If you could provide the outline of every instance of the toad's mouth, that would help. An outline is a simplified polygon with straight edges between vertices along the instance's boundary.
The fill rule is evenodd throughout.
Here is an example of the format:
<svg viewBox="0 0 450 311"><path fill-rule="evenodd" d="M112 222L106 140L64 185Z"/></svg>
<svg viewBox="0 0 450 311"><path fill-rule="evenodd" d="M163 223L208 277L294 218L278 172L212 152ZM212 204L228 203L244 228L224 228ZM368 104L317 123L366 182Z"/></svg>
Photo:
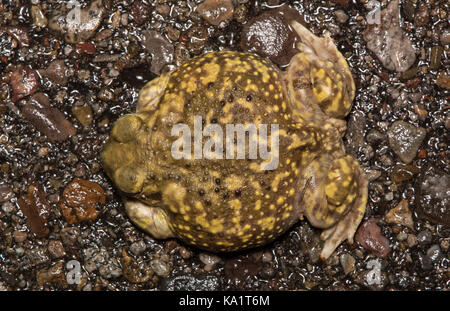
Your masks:
<svg viewBox="0 0 450 311"><path fill-rule="evenodd" d="M202 116L195 116L193 135L189 126L183 123L179 123L173 126L171 132L172 136L179 137L173 143L171 149L171 155L176 160L184 159L189 160L205 159L210 160L231 160L236 159L240 160L247 159L255 160L259 158L263 160L260 165L260 170L274 170L278 168L279 162L279 124L270 124L270 134L268 134L268 124L225 124L225 138L224 135L224 129L218 124L209 124L202 128L203 121Z"/></svg>

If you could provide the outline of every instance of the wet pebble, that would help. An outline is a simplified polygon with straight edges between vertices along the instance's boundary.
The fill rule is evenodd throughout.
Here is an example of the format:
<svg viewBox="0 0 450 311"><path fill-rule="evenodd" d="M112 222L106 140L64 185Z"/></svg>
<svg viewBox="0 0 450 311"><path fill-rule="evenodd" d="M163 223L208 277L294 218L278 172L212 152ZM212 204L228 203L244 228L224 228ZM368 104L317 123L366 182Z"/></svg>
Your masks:
<svg viewBox="0 0 450 311"><path fill-rule="evenodd" d="M87 105L82 105L84 106L73 106L72 108L72 112L79 122L86 128L90 126L93 120L93 113L91 107Z"/></svg>
<svg viewBox="0 0 450 311"><path fill-rule="evenodd" d="M68 185L67 185L63 192L62 198L59 205L63 215L69 224L77 223L83 221L96 219L99 213L96 209L97 204L105 204L106 199L103 188L99 185L97 183L76 178Z"/></svg>
<svg viewBox="0 0 450 311"><path fill-rule="evenodd" d="M438 73L436 79L436 84L441 88L448 90L450 90L450 76L444 71L442 71Z"/></svg>
<svg viewBox="0 0 450 311"><path fill-rule="evenodd" d="M138 256L142 254L146 249L147 246L143 240L139 240L139 241L132 243L130 247L130 251L135 255Z"/></svg>
<svg viewBox="0 0 450 311"><path fill-rule="evenodd" d="M34 93L37 89L40 83L38 74L35 70L28 66L19 65L16 69L11 76L12 97L12 101L15 102L29 95Z"/></svg>
<svg viewBox="0 0 450 311"><path fill-rule="evenodd" d="M170 268L168 264L160 259L155 259L150 262L150 266L154 273L159 276L164 277L168 276L170 273Z"/></svg>
<svg viewBox="0 0 450 311"><path fill-rule="evenodd" d="M417 237L417 241L421 244L427 244L431 242L432 238L432 233L427 229L425 229L418 233Z"/></svg>
<svg viewBox="0 0 450 311"><path fill-rule="evenodd" d="M77 240L80 235L80 231L78 228L74 227L68 227L61 229L60 234L61 239L64 245L71 246L75 244Z"/></svg>
<svg viewBox="0 0 450 311"><path fill-rule="evenodd" d="M27 217L26 222L27 226L31 232L35 234L37 237L41 238L45 237L49 234L48 221L51 211L51 207L47 201L45 193L39 185L33 184L28 188L28 192L17 200L17 203L23 214L23 215Z"/></svg>
<svg viewBox="0 0 450 311"><path fill-rule="evenodd" d="M59 240L50 240L48 244L48 251L50 255L54 258L60 258L66 255L65 250L63 245L61 241Z"/></svg>
<svg viewBox="0 0 450 311"><path fill-rule="evenodd" d="M412 218L412 214L408 206L408 201L406 200L402 200L399 204L388 212L385 217L387 222L389 223L398 224L405 226L411 229L414 229L414 223Z"/></svg>
<svg viewBox="0 0 450 311"><path fill-rule="evenodd" d="M404 162L408 164L414 159L421 144L426 134L426 129L412 125L404 121L395 121L389 129L387 133L388 138L390 146L400 159Z"/></svg>
<svg viewBox="0 0 450 311"><path fill-rule="evenodd" d="M32 5L31 7L32 23L33 26L42 27L46 27L48 22L47 18L46 18L41 9L40 6L36 5Z"/></svg>
<svg viewBox="0 0 450 311"><path fill-rule="evenodd" d="M157 31L149 30L143 32L145 38L142 44L147 51L151 54L152 58L150 70L155 74L159 74L161 70L164 66L173 62L174 58L174 46L160 35Z"/></svg>
<svg viewBox="0 0 450 311"><path fill-rule="evenodd" d="M140 0L135 0L132 5L130 14L133 19L136 23L137 25L141 25L149 20L151 16L151 7L142 1Z"/></svg>
<svg viewBox="0 0 450 311"><path fill-rule="evenodd" d="M6 33L13 37L18 41L20 46L23 47L28 47L30 44L30 38L29 34L28 29L24 27L8 26L0 26L0 35L4 33Z"/></svg>
<svg viewBox="0 0 450 311"><path fill-rule="evenodd" d="M197 6L197 12L209 23L213 25L218 25L222 22L226 21L232 18L234 10L232 0L206 0Z"/></svg>
<svg viewBox="0 0 450 311"><path fill-rule="evenodd" d="M431 166L423 170L416 185L418 192L416 196L416 204L419 215L435 223L450 226L450 175L439 169Z"/></svg>
<svg viewBox="0 0 450 311"><path fill-rule="evenodd" d="M51 107L48 97L42 93L36 93L31 99L21 104L21 112L25 118L47 137L50 142L57 142L66 140L67 138L76 134L76 130L71 123L67 120L62 112L57 107Z"/></svg>
<svg viewBox="0 0 450 311"><path fill-rule="evenodd" d="M40 73L44 76L48 77L52 82L57 83L61 85L66 85L69 77L72 75L71 71L69 70L68 69L64 62L64 60L53 60L45 70L40 70Z"/></svg>
<svg viewBox="0 0 450 311"><path fill-rule="evenodd" d="M390 250L389 240L381 234L381 229L373 218L371 218L368 220L363 222L357 231L356 236L356 240L366 249L367 249L379 257L385 257L389 254Z"/></svg>
<svg viewBox="0 0 450 311"><path fill-rule="evenodd" d="M346 275L354 271L355 269L355 263L356 261L354 257L349 254L342 254L339 258L340 263L344 270L344 274Z"/></svg>
<svg viewBox="0 0 450 311"><path fill-rule="evenodd" d="M127 252L123 248L122 253L121 263L124 277L131 283L143 283L148 281L153 276L153 272L146 264L142 269L136 260L129 256Z"/></svg>
<svg viewBox="0 0 450 311"><path fill-rule="evenodd" d="M381 23L368 24L363 36L367 44L368 49L375 53L385 68L391 70L395 70L399 72L404 72L414 64L416 58L415 51L410 40L399 26L399 4L398 0L395 0L390 2L386 9L381 11Z"/></svg>
<svg viewBox="0 0 450 311"><path fill-rule="evenodd" d="M64 287L68 286L66 278L64 271L63 262L59 262L54 265L48 269L42 269L36 272L36 280L40 287L41 286L53 284Z"/></svg>
<svg viewBox="0 0 450 311"><path fill-rule="evenodd" d="M114 278L118 277L122 275L122 270L118 259L114 257L111 257L110 252L104 247L99 248L95 247L91 247L86 249L85 249L83 253L84 257L84 267L89 273L93 272L97 270L103 278L108 279Z"/></svg>
<svg viewBox="0 0 450 311"><path fill-rule="evenodd" d="M448 28L444 28L446 29L443 29L440 35L440 41L442 45L449 45L450 43L450 29Z"/></svg>
<svg viewBox="0 0 450 311"><path fill-rule="evenodd" d="M10 186L4 183L0 183L0 203L4 203L4 202L8 201L14 197L14 194Z"/></svg>
<svg viewBox="0 0 450 311"><path fill-rule="evenodd" d="M214 268L216 264L220 262L221 258L213 254L203 252L199 254L199 258L202 263L205 264L205 269L206 271L210 271Z"/></svg>
<svg viewBox="0 0 450 311"><path fill-rule="evenodd" d="M415 26L424 26L428 25L429 21L429 11L428 4L419 2L419 4L416 10L414 21Z"/></svg>
<svg viewBox="0 0 450 311"><path fill-rule="evenodd" d="M284 10L274 9L265 12L253 18L244 26L241 35L241 40L240 45L242 50L249 52L256 53L263 57L266 57L278 65L283 66L289 64L290 60L297 52L294 45L297 39L296 33L288 26L290 15L295 14L288 11L289 14L285 14ZM302 20L302 18L297 17L296 20Z"/></svg>
<svg viewBox="0 0 450 311"><path fill-rule="evenodd" d="M13 232L14 241L17 243L21 243L25 241L27 238L27 233L25 232L16 230L16 231Z"/></svg>
<svg viewBox="0 0 450 311"><path fill-rule="evenodd" d="M339 9L340 10L336 10L335 14L337 22L342 24L346 23L349 17L343 10Z"/></svg>
<svg viewBox="0 0 450 311"><path fill-rule="evenodd" d="M82 9L75 7L66 13L67 12L57 11L49 20L49 28L54 31L62 35L67 43L73 43L84 42L94 36L97 29L101 24L105 10L102 3L102 0L97 0L92 2L86 7Z"/></svg>

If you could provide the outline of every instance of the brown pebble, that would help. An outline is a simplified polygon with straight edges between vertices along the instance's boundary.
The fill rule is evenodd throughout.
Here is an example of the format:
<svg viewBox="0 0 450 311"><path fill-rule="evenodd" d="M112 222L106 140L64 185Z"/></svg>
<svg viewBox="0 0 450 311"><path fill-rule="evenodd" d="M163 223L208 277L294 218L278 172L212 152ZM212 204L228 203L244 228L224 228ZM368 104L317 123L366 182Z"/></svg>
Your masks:
<svg viewBox="0 0 450 311"><path fill-rule="evenodd" d="M381 228L377 224L374 218L370 218L370 219L364 222L359 228L356 234L356 241L360 243L365 249L367 249L379 257L386 257L390 251L390 247L389 240L381 234Z"/></svg>
<svg viewBox="0 0 450 311"><path fill-rule="evenodd" d="M19 198L17 202L23 214L23 215L27 217L26 222L27 226L31 232L35 234L37 237L42 238L49 234L49 230L47 226L47 222L50 214L51 208L47 200L44 192L40 186L36 184L32 184L28 189L28 193Z"/></svg>
<svg viewBox="0 0 450 311"><path fill-rule="evenodd" d="M21 113L41 132L46 135L50 142L57 142L66 140L67 138L76 134L76 130L71 123L67 120L62 112L57 107L51 107L47 96L42 93L36 93L32 98L24 103L21 109Z"/></svg>
<svg viewBox="0 0 450 311"><path fill-rule="evenodd" d="M16 231L13 232L14 240L16 243L20 243L24 242L27 238L27 233L25 232L16 230Z"/></svg>
<svg viewBox="0 0 450 311"><path fill-rule="evenodd" d="M411 211L408 207L408 201L406 200L402 200L396 207L392 209L387 213L385 217L387 222L390 223L399 224L407 227L411 229L414 229L414 223L412 217Z"/></svg>
<svg viewBox="0 0 450 311"><path fill-rule="evenodd" d="M218 25L222 22L230 19L233 15L234 9L233 5L232 0L206 0L199 5L198 4L197 10L200 15L209 23L213 25Z"/></svg>
<svg viewBox="0 0 450 311"><path fill-rule="evenodd" d="M95 182L75 178L64 190L63 193L62 198L59 205L66 220L70 224L88 220L95 220L100 212L96 209L96 205L105 203L106 199L103 188Z"/></svg>
<svg viewBox="0 0 450 311"><path fill-rule="evenodd" d="M63 245L61 241L59 240L50 240L48 246L48 251L53 258L60 258L66 255L65 250Z"/></svg>
<svg viewBox="0 0 450 311"><path fill-rule="evenodd" d="M39 85L39 77L35 70L30 67L26 66L19 65L16 69L11 76L11 86L13 90L12 101L15 102L35 92Z"/></svg>

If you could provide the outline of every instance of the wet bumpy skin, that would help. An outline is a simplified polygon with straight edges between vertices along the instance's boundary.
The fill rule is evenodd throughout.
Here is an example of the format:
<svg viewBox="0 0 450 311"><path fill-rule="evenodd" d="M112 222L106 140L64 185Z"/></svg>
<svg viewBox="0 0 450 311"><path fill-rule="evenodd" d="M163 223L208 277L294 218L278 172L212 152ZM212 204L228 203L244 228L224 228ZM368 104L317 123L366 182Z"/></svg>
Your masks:
<svg viewBox="0 0 450 311"><path fill-rule="evenodd" d="M354 233L364 213L367 195L367 182L357 162L345 153L341 138L345 129L345 122L339 119L348 114L354 94L354 84L346 62L328 38L318 38L295 22L293 26L303 40L288 69L284 73L268 61L252 54L228 51L209 53L190 60L175 70L148 83L140 92L136 113L123 116L117 120L101 155L105 171L124 195L127 213L138 226L157 238L176 237L189 244L213 251L234 251L264 244L273 240L305 215L313 226L325 229L321 237L326 241L321 256L326 259L345 238L352 241ZM180 123L187 124L193 134L195 116L201 116L204 127L211 124L218 125L225 131L226 124L261 125L279 124L279 165L273 170L263 170L267 161L260 158L249 159L249 141L247 141L245 159L193 159L175 159L171 152L172 144L180 137L172 136L173 126ZM267 142L273 135L269 130Z"/></svg>

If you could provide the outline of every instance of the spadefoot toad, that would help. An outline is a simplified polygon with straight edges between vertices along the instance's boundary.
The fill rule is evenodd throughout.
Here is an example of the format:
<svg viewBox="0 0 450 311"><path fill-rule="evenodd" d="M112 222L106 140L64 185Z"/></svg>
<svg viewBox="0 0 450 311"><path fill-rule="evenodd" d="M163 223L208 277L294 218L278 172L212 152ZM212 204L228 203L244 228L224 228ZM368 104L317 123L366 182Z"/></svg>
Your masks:
<svg viewBox="0 0 450 311"><path fill-rule="evenodd" d="M349 112L355 93L355 85L347 63L329 36L318 38L298 22L291 24L302 40L297 46L298 52L285 70L281 70L267 60L253 54L230 51L213 52L191 59L172 72L164 74L145 85L139 96L136 113L124 115L117 120L101 155L104 169L123 195L127 213L135 224L156 238L176 237L191 245L211 251L234 251L261 245L273 240L305 216L313 226L323 229L321 237L325 242L320 256L326 260L345 238L352 243L354 234L364 214L367 200L367 180L357 161L345 153L342 137L346 129L344 118ZM226 147L228 142L236 143L238 132L227 132L230 124L244 131L245 151L241 152ZM259 135L259 153L255 151L251 142L255 135ZM194 132L193 140L184 136L188 131ZM263 157L263 150L269 151L269 156Z"/></svg>

